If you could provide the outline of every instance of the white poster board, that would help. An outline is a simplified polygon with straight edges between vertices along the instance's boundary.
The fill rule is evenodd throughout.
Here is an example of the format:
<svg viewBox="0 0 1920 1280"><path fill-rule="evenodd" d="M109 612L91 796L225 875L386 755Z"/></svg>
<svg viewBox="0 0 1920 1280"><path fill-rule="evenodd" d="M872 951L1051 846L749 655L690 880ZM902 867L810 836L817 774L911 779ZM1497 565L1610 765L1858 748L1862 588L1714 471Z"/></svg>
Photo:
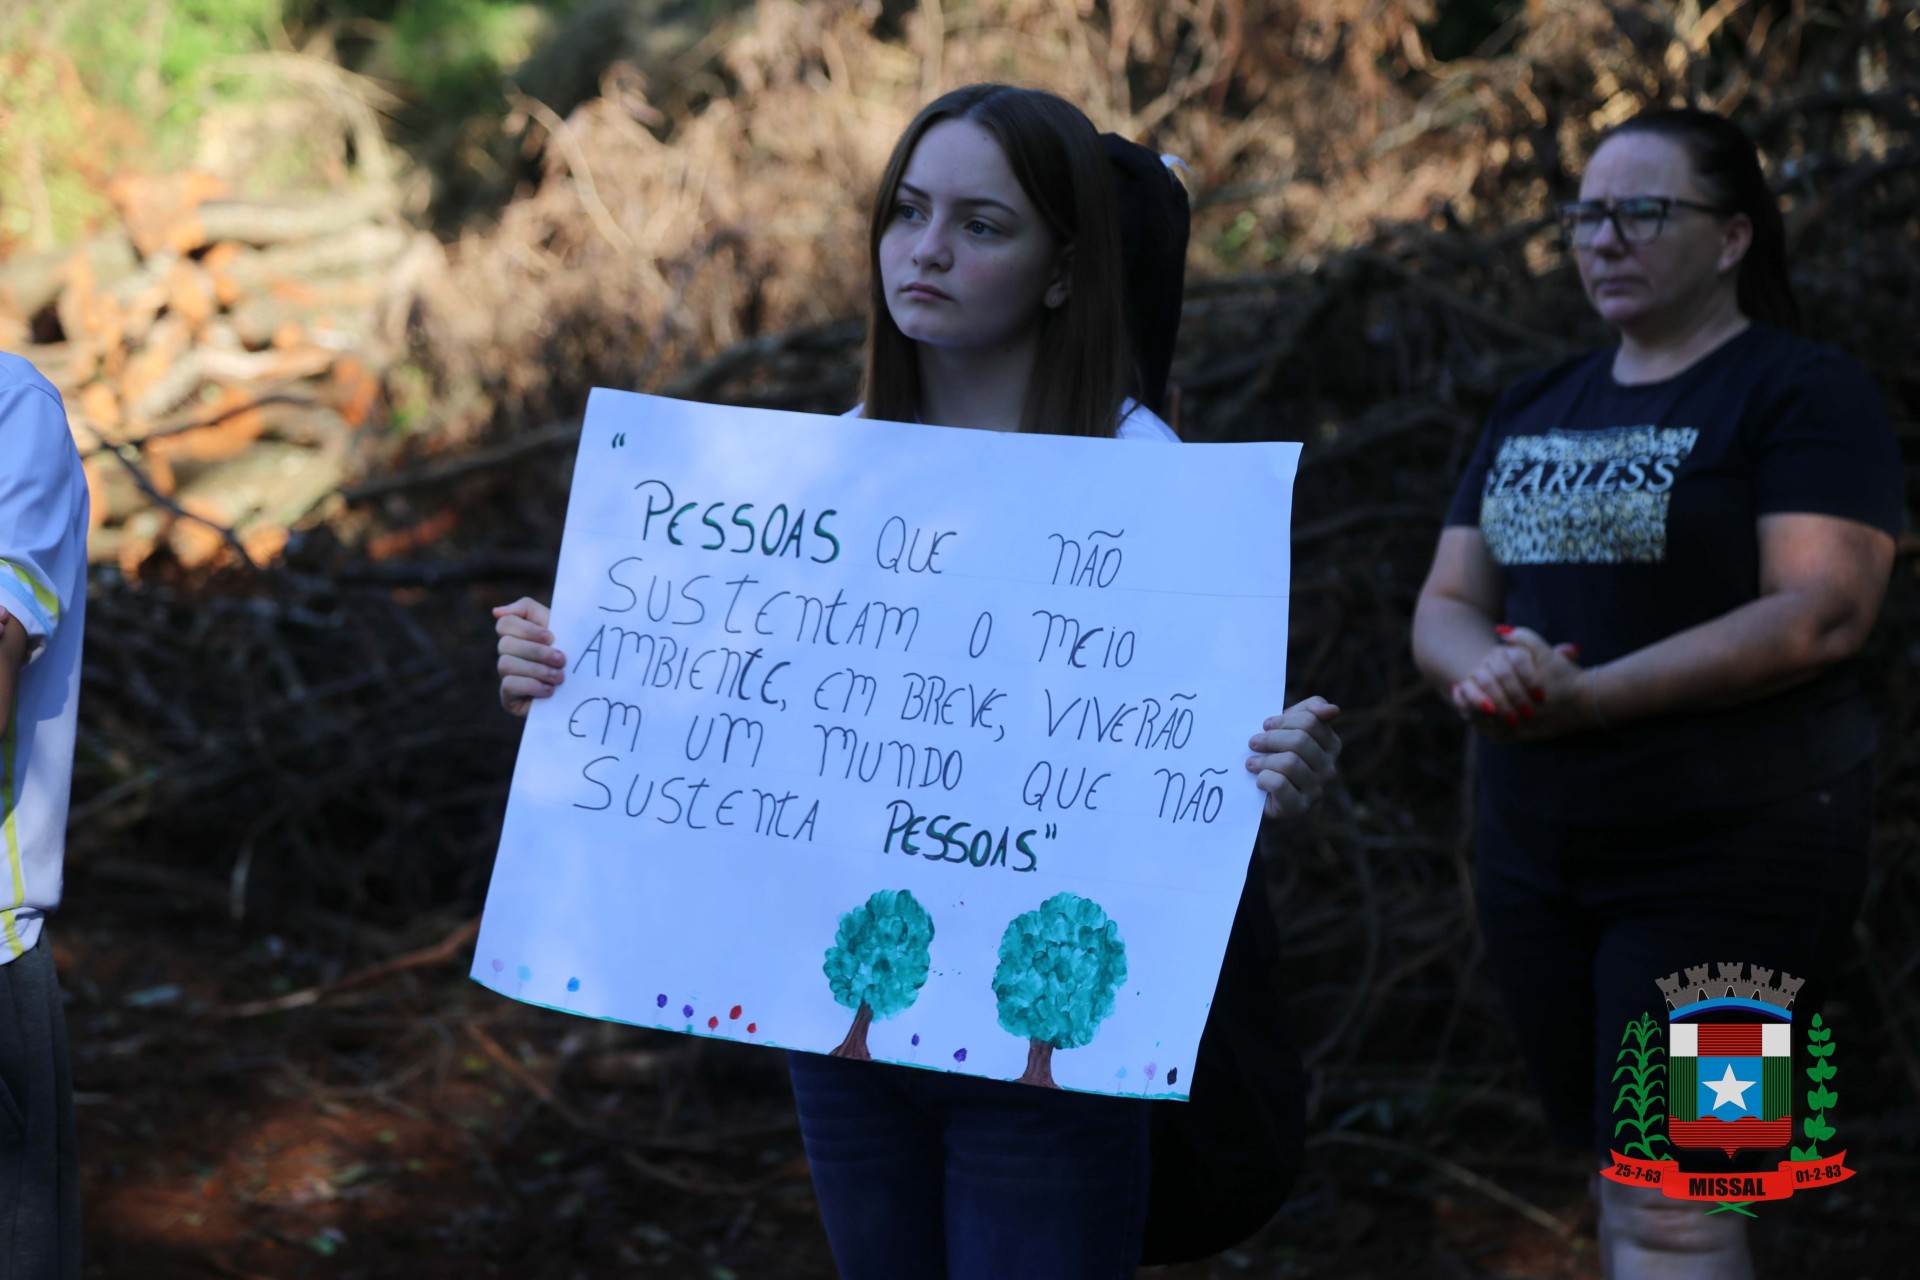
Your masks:
<svg viewBox="0 0 1920 1280"><path fill-rule="evenodd" d="M1263 805L1244 760L1264 717L1283 709L1294 444L1184 445L995 433L718 407L595 389L585 418L554 592L551 628L568 660L566 682L528 715L472 975L503 995L567 1012L699 1035L1122 1095L1184 1098Z"/></svg>

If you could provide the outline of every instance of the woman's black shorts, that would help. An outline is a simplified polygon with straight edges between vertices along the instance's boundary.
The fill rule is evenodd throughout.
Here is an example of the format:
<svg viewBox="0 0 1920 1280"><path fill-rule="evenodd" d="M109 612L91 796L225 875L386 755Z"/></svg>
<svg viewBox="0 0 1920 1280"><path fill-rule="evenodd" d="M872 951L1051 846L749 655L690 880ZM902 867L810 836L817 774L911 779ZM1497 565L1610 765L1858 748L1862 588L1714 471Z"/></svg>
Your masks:
<svg viewBox="0 0 1920 1280"><path fill-rule="evenodd" d="M1835 779L1749 810L1685 814L1593 825L1565 825L1502 804L1482 788L1477 823L1476 899L1491 968L1556 1139L1604 1151L1613 1137L1613 1063L1626 1025L1644 1012L1664 1024L1667 1010L1656 979L1705 963L1745 963L1807 979L1792 1006L1797 1024L1816 1010L1840 958L1864 892L1871 825L1873 777L1869 761Z"/></svg>

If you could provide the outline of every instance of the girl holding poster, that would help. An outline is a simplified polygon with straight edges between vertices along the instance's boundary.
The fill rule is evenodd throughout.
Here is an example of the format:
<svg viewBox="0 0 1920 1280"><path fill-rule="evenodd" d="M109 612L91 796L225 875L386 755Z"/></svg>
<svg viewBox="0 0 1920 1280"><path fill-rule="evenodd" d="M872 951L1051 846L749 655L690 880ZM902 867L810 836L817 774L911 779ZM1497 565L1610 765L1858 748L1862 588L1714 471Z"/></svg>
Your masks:
<svg viewBox="0 0 1920 1280"><path fill-rule="evenodd" d="M1428 680L1478 732L1476 903L1491 965L1556 1135L1605 1153L1614 1135L1615 1055L1628 1022L1660 1007L1656 980L1694 965L1747 963L1807 980L1793 1020L1812 1015L1863 894L1871 823L1873 716L1850 665L1879 611L1902 519L1898 453L1877 388L1856 363L1799 335L1781 215L1750 140L1723 116L1677 109L1629 119L1602 140L1560 222L1590 302L1621 341L1522 380L1501 399L1456 495L1414 618L1413 651ZM1743 1220L1640 1188L1599 1181L1601 1259L1611 1277L1751 1277Z"/></svg>
<svg viewBox="0 0 1920 1280"><path fill-rule="evenodd" d="M879 187L870 234L871 304L864 404L855 415L956 427L1177 442L1169 426L1127 393L1139 367L1164 380L1183 267L1177 249L1143 290L1138 253L1130 279L1113 165L1097 131L1080 111L1050 93L981 84L949 93L922 110L897 143ZM1122 1280L1133 1275L1142 1253L1156 1129L1148 1102L798 1052L790 1056L794 1092L819 1204L843 1276ZM1340 743L1331 726L1338 709L1315 697L1263 722L1246 757L1271 818L1297 817L1331 780ZM502 704L516 715L554 692L565 670L542 603L524 599L496 609ZM1215 1005L1268 998L1245 973L1271 970L1273 930L1262 877L1249 876ZM1298 1062L1283 1029L1248 1049L1216 1046L1216 1059L1271 1054L1270 1078L1297 1082ZM1263 1114L1243 1111L1239 1127L1299 1139L1298 1091ZM1147 295L1161 310L1133 326L1165 344L1135 360L1128 338L1128 306ZM1155 203L1153 185L1175 185L1149 154L1146 205L1176 208L1184 246L1185 194ZM1277 1177L1250 1220L1236 1223L1242 1234L1258 1226L1285 1190ZM1226 1185L1222 1195L1248 1197L1247 1187Z"/></svg>

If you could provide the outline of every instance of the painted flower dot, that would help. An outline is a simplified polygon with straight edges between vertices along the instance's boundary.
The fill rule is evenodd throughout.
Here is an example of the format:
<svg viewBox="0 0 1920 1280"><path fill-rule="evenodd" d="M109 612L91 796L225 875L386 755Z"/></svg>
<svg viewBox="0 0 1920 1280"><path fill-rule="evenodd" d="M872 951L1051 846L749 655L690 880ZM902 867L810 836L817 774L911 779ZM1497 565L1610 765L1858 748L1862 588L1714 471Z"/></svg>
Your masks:
<svg viewBox="0 0 1920 1280"><path fill-rule="evenodd" d="M1171 1087L1176 1081L1178 1077L1178 1068L1169 1068L1166 1075L1166 1084Z"/></svg>
<svg viewBox="0 0 1920 1280"><path fill-rule="evenodd" d="M690 1005L683 1005L682 1012L683 1016L690 1018L694 1015L694 1008Z"/></svg>
<svg viewBox="0 0 1920 1280"><path fill-rule="evenodd" d="M967 1050L963 1047L954 1052L953 1057L955 1061L964 1063L967 1058Z"/></svg>
<svg viewBox="0 0 1920 1280"><path fill-rule="evenodd" d="M1128 1073L1127 1069L1123 1066L1118 1069L1116 1073L1116 1078L1121 1080L1125 1079Z"/></svg>
<svg viewBox="0 0 1920 1280"><path fill-rule="evenodd" d="M1145 1065L1144 1074L1148 1080L1152 1080L1157 1072L1157 1063L1150 1062Z"/></svg>
<svg viewBox="0 0 1920 1280"><path fill-rule="evenodd" d="M707 1022L707 1024L710 1030L717 1028L718 1022L719 1020L717 1016L710 1016Z"/></svg>
<svg viewBox="0 0 1920 1280"><path fill-rule="evenodd" d="M580 980L576 977L570 977L566 985L566 989L570 992L577 992L580 988Z"/></svg>
<svg viewBox="0 0 1920 1280"><path fill-rule="evenodd" d="M532 975L532 971L529 966L523 964L517 967L517 977L521 982L525 982L531 979Z"/></svg>
<svg viewBox="0 0 1920 1280"><path fill-rule="evenodd" d="M657 1007L664 1008L668 1003L668 996L664 993L657 995L656 1002Z"/></svg>
<svg viewBox="0 0 1920 1280"><path fill-rule="evenodd" d="M916 1033L911 1036L911 1045L917 1047L920 1043L920 1036Z"/></svg>
<svg viewBox="0 0 1920 1280"><path fill-rule="evenodd" d="M757 1030L757 1023L749 1022L747 1026L747 1030L749 1034L754 1034Z"/></svg>
<svg viewBox="0 0 1920 1280"><path fill-rule="evenodd" d="M496 972L500 972L504 970L505 966L504 962L497 958L491 961L491 967Z"/></svg>
<svg viewBox="0 0 1920 1280"><path fill-rule="evenodd" d="M731 1008L729 1015L730 1020L738 1020L742 1015L742 1006L736 1005Z"/></svg>

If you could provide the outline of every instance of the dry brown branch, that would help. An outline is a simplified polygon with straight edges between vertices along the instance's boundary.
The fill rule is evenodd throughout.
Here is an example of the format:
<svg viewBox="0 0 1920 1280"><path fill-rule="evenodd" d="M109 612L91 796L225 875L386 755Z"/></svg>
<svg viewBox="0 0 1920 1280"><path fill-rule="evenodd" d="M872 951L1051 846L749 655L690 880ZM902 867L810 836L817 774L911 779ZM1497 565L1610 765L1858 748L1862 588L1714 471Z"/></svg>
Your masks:
<svg viewBox="0 0 1920 1280"><path fill-rule="evenodd" d="M578 421L552 424L496 446L466 454L453 460L359 483L342 490L342 495L348 503L358 503L409 491L436 487L508 464L544 451L577 443L582 425Z"/></svg>
<svg viewBox="0 0 1920 1280"><path fill-rule="evenodd" d="M468 947L478 935L480 920L476 917L459 926L436 943L367 967L339 979L268 999L241 1003L218 1011L214 1016L224 1020L243 1019L290 1011L318 1004L333 995L373 984L399 974L425 968L437 967L470 957Z"/></svg>
<svg viewBox="0 0 1920 1280"><path fill-rule="evenodd" d="M1370 1150L1420 1162L1449 1179L1515 1212L1561 1240L1571 1238L1577 1225L1551 1214L1494 1182L1443 1156L1397 1140L1349 1130L1329 1130L1310 1136L1309 1146L1344 1145Z"/></svg>

